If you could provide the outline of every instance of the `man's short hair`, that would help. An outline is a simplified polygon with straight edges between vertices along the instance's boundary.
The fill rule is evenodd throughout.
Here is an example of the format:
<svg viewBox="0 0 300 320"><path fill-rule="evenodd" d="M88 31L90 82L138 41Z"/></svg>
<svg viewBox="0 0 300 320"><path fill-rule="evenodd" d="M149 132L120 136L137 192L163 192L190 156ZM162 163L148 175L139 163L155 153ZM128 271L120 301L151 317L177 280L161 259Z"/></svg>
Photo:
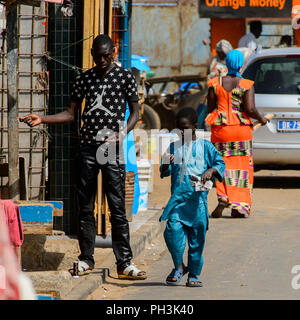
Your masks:
<svg viewBox="0 0 300 320"><path fill-rule="evenodd" d="M93 43L92 47L95 48L96 46L107 45L108 45L110 50L112 50L114 46L112 39L107 35L103 34L99 34L93 41Z"/></svg>
<svg viewBox="0 0 300 320"><path fill-rule="evenodd" d="M262 25L261 21L257 21L259 20L255 21L251 21L250 24L250 31L256 30L260 30L262 29Z"/></svg>
<svg viewBox="0 0 300 320"><path fill-rule="evenodd" d="M281 37L280 44L288 44L286 45L291 46L292 42L292 37L289 35L284 35Z"/></svg>

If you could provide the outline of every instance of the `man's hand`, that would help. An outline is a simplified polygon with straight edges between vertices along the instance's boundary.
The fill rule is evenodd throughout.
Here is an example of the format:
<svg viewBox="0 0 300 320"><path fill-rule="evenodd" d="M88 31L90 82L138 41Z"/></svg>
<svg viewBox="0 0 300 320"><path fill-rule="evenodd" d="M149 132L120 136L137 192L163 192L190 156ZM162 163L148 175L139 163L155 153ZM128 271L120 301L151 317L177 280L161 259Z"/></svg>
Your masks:
<svg viewBox="0 0 300 320"><path fill-rule="evenodd" d="M127 135L123 132L119 132L121 133L114 133L105 139L105 142L113 142L117 144L119 144L126 136Z"/></svg>
<svg viewBox="0 0 300 320"><path fill-rule="evenodd" d="M215 169L211 168L207 170L202 174L201 179L202 184L205 184L205 182L212 179L213 175L216 171Z"/></svg>
<svg viewBox="0 0 300 320"><path fill-rule="evenodd" d="M26 123L28 126L33 127L34 127L42 123L42 120L40 116L35 114L29 114L29 115L19 118L19 121L22 122Z"/></svg>

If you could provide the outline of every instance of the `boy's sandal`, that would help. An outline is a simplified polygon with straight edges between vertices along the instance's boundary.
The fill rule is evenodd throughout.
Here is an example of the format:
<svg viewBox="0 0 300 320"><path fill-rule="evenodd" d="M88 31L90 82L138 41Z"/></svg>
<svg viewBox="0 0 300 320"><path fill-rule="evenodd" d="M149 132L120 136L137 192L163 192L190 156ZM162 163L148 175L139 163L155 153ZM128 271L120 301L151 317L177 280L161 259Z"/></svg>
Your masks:
<svg viewBox="0 0 300 320"><path fill-rule="evenodd" d="M118 271L118 277L119 279L132 280L143 280L147 278L146 272L143 271L138 269L138 268L131 264L132 265L127 266L123 271Z"/></svg>
<svg viewBox="0 0 300 320"><path fill-rule="evenodd" d="M89 265L84 261L78 261L78 275L80 276L90 274L93 269L94 268ZM74 272L73 268L71 269L69 269L69 272L71 273L72 277Z"/></svg>
<svg viewBox="0 0 300 320"><path fill-rule="evenodd" d="M180 270L173 269L166 279L166 283L169 285L175 285L179 284L182 278L187 272L187 267L184 266L183 269L178 269ZM173 278L176 279L175 281L169 280Z"/></svg>
<svg viewBox="0 0 300 320"><path fill-rule="evenodd" d="M202 287L203 285L201 281L195 276L189 276L187 280L186 285L188 287Z"/></svg>

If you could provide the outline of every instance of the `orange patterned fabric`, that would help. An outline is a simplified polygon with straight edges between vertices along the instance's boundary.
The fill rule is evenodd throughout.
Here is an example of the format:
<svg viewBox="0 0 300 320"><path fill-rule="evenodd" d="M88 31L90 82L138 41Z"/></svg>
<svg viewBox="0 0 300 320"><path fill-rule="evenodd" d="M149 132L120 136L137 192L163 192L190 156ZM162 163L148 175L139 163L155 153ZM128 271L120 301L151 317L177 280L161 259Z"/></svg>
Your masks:
<svg viewBox="0 0 300 320"><path fill-rule="evenodd" d="M206 122L211 125L241 125L239 124L251 125L253 124L250 117L245 114L242 107L242 98L245 92L250 89L254 82L250 80L241 79L237 87L229 92L226 91L220 83L219 78L214 78L207 82L209 87L213 87L216 95L218 98L218 105L216 109L206 117Z"/></svg>
<svg viewBox="0 0 300 320"><path fill-rule="evenodd" d="M249 215L251 211L252 197L253 179L254 173L252 151L252 120L243 112L242 103L242 98L245 92L250 89L254 82L246 79L242 79L237 87L228 92L221 86L218 78L214 78L208 82L209 87L213 87L218 100L218 107L206 117L206 122L212 126L211 131L211 141L221 154L226 166L224 180L221 182L216 182L216 186L218 199L226 202L229 208L236 209L241 213Z"/></svg>

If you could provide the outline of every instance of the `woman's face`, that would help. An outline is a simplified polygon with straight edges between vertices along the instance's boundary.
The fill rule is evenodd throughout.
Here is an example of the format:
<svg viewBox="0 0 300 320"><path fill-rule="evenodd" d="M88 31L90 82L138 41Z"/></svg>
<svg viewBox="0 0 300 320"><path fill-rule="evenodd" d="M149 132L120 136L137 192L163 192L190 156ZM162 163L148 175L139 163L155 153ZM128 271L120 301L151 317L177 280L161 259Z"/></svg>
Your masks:
<svg viewBox="0 0 300 320"><path fill-rule="evenodd" d="M226 54L222 51L217 51L217 54L220 60L225 60L226 58Z"/></svg>

